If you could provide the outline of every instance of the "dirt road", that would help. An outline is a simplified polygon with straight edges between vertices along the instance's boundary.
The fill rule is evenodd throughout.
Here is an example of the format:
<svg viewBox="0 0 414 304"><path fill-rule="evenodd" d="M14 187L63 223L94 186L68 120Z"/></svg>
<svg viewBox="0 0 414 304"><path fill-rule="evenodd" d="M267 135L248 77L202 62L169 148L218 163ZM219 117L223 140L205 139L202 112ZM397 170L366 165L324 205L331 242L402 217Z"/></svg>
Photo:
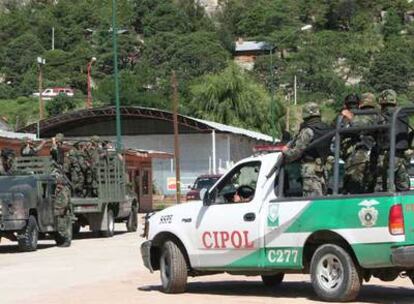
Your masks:
<svg viewBox="0 0 414 304"><path fill-rule="evenodd" d="M58 248L50 241L42 241L40 249L36 252L28 253L19 253L15 244L3 240L0 246L0 303L56 303L63 304L116 303L157 304L168 303L192 304L217 303L223 304L266 303L319 303L313 293L308 276L300 275L288 275L285 282L278 289L270 290L262 286L259 278L255 277L248 278L240 276L218 275L206 277L190 278L188 292L180 295L167 295L160 292L159 273L151 274L144 268L139 253L139 245L142 241L136 233L125 233L124 225L119 225L117 229L120 233L109 239L99 238L87 232L73 242L71 248ZM414 290L409 279L399 279L391 284L373 280L364 286L357 303L414 303Z"/></svg>

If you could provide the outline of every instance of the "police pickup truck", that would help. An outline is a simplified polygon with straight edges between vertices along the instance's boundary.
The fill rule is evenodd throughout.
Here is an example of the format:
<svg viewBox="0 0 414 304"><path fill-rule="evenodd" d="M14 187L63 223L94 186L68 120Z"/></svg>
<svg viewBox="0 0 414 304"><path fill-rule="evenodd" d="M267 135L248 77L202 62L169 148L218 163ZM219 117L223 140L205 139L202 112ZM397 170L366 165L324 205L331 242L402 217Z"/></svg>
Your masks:
<svg viewBox="0 0 414 304"><path fill-rule="evenodd" d="M390 132L389 167L389 181L387 191L354 195L342 194L339 164L340 138L346 134L361 132L358 128L345 128L339 120L335 132L335 160L330 194L323 197L302 198L299 163L283 164L281 151L243 159L218 180L204 195L202 201L196 201L167 208L160 212L147 215L144 232L147 239L141 246L141 253L145 266L151 271L160 270L163 291L169 293L185 292L187 276L197 276L224 272L237 275L260 276L265 285L274 287L280 284L287 273L309 273L315 293L324 301L349 301L356 298L363 282L375 277L385 281L392 281L402 274L414 280L414 192L396 192L393 181L395 176L395 142L398 117L403 112L414 113L414 107L406 108L397 108L391 121L384 125L366 127L365 132Z"/></svg>

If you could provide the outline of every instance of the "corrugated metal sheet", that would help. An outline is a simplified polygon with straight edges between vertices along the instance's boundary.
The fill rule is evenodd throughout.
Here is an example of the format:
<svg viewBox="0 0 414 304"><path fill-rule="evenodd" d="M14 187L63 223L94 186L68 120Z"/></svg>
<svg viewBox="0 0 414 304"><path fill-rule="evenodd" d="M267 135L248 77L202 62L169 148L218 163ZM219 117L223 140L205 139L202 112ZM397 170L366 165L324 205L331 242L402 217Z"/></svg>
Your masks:
<svg viewBox="0 0 414 304"><path fill-rule="evenodd" d="M269 51L271 47L268 43L264 42L252 41L244 41L242 42L236 42L235 45L235 51L237 52L256 51Z"/></svg>
<svg viewBox="0 0 414 304"><path fill-rule="evenodd" d="M26 137L34 140L36 139L36 135L35 134L27 133L14 132L10 131L0 130L0 137L14 139L21 139Z"/></svg>
<svg viewBox="0 0 414 304"><path fill-rule="evenodd" d="M268 142L272 142L272 137L268 135L259 132L248 130L242 128L226 125L220 123L204 120L191 117L187 117L189 118L209 126L217 131L241 135L249 137L254 139ZM276 141L280 141L277 138Z"/></svg>

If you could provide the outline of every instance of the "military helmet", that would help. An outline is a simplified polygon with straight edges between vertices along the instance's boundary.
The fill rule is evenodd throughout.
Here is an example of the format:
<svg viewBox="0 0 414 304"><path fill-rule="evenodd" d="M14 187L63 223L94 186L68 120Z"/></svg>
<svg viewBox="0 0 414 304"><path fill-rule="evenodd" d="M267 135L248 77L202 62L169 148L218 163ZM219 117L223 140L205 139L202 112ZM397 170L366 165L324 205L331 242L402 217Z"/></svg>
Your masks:
<svg viewBox="0 0 414 304"><path fill-rule="evenodd" d="M364 93L361 97L360 106L361 110L363 108L375 108L376 106L376 99L374 94L367 92L369 93Z"/></svg>
<svg viewBox="0 0 414 304"><path fill-rule="evenodd" d="M64 136L62 133L57 133L55 136L56 141L59 142L63 142Z"/></svg>
<svg viewBox="0 0 414 304"><path fill-rule="evenodd" d="M91 137L91 142L94 143L99 143L100 141L100 137L96 135L95 135Z"/></svg>
<svg viewBox="0 0 414 304"><path fill-rule="evenodd" d="M379 102L380 105L397 105L397 94L394 90L390 89L388 89L383 91L382 91L380 95Z"/></svg>
<svg viewBox="0 0 414 304"><path fill-rule="evenodd" d="M360 102L360 97L356 94L352 93L352 94L347 95L344 100L344 105L349 106L347 107L354 105L352 106L357 106Z"/></svg>
<svg viewBox="0 0 414 304"><path fill-rule="evenodd" d="M307 119L308 118L317 116L321 116L320 111L319 105L317 103L313 102L308 102L310 103L306 103L303 107L303 113L302 115L303 119Z"/></svg>

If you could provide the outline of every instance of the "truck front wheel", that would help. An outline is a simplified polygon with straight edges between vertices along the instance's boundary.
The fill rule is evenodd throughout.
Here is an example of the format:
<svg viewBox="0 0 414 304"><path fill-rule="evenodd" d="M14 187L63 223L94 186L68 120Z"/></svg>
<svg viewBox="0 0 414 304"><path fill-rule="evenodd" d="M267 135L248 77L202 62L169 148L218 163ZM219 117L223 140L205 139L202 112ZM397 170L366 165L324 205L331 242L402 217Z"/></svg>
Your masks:
<svg viewBox="0 0 414 304"><path fill-rule="evenodd" d="M335 301L342 302L354 300L358 295L361 285L360 276L357 267L349 253L339 246L332 244L328 244L319 247L312 257L310 271L312 285L317 295L325 301Z"/></svg>
<svg viewBox="0 0 414 304"><path fill-rule="evenodd" d="M276 287L282 283L284 277L284 273L278 273L274 275L263 275L261 276L263 284L267 287Z"/></svg>
<svg viewBox="0 0 414 304"><path fill-rule="evenodd" d="M37 223L36 218L32 215L30 215L26 226L18 235L18 243L20 250L26 252L30 251L34 251L37 249L37 245L39 236L39 232Z"/></svg>
<svg viewBox="0 0 414 304"><path fill-rule="evenodd" d="M183 254L179 247L172 241L168 241L163 244L162 253L160 259L160 270L162 286L162 290L166 293L180 293L185 292L187 284L187 264Z"/></svg>

